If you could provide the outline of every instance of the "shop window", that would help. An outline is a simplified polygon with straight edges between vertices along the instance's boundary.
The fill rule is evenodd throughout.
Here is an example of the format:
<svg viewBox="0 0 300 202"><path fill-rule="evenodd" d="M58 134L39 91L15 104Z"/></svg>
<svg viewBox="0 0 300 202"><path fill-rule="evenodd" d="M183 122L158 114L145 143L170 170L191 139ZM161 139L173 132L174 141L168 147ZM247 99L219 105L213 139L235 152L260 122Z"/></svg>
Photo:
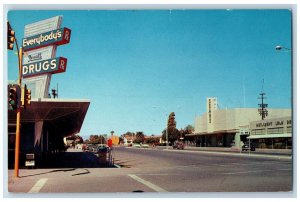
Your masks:
<svg viewBox="0 0 300 202"><path fill-rule="evenodd" d="M292 127L287 127L286 131L287 129L287 133L292 133Z"/></svg>
<svg viewBox="0 0 300 202"><path fill-rule="evenodd" d="M279 127L277 128L269 128L268 130L268 134L282 134L283 132L284 127L283 129L283 127Z"/></svg>
<svg viewBox="0 0 300 202"><path fill-rule="evenodd" d="M252 135L260 135L265 134L265 129L253 129L251 132Z"/></svg>

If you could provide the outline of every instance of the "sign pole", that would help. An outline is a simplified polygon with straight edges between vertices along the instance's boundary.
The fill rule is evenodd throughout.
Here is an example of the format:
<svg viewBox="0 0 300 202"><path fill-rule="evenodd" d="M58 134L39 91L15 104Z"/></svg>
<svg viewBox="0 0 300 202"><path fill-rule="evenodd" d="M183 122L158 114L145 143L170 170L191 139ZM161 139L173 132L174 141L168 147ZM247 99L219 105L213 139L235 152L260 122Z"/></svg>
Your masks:
<svg viewBox="0 0 300 202"><path fill-rule="evenodd" d="M21 113L21 109L20 105L17 109L17 115L16 126L15 151L15 160L14 173L14 177L19 177L19 162L20 144L20 125ZM19 51L18 50L19 67L18 85L20 86L21 89L21 76L22 58L23 54L22 49L21 47Z"/></svg>

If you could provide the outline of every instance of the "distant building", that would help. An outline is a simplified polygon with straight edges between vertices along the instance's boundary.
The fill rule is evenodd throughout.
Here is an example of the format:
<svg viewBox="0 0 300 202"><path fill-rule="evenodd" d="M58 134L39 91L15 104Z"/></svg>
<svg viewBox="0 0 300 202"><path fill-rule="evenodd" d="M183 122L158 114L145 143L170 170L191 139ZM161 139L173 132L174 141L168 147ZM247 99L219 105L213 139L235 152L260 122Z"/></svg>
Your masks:
<svg viewBox="0 0 300 202"><path fill-rule="evenodd" d="M128 144L133 143L133 142L136 138L134 133L130 134L131 135L127 134L124 134L123 136L124 140L124 144Z"/></svg>
<svg viewBox="0 0 300 202"><path fill-rule="evenodd" d="M261 117L258 112L258 108L245 108L223 109L217 109L217 98L207 98L207 112L202 115L195 118L195 130L193 134L186 135L186 141L190 144L194 146L203 147L241 147L243 143L248 141L248 137L254 141L261 142L257 135L255 139L254 137L249 135L255 131L254 124L261 122ZM276 120L280 121L284 117L291 117L292 113L291 109L272 109L268 108L269 116L262 122L268 122L268 120ZM291 136L291 129L286 129L282 132L285 134L290 131L290 138ZM282 131L280 130L276 133L278 134ZM272 131L272 128L267 131ZM288 120L291 122L291 119Z"/></svg>

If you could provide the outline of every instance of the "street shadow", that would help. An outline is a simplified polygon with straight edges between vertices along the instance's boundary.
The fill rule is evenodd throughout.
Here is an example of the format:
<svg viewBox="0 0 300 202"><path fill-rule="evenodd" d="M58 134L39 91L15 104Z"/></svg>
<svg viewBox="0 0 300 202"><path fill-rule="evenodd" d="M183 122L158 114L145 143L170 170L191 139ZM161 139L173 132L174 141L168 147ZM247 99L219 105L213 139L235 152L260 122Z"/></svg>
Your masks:
<svg viewBox="0 0 300 202"><path fill-rule="evenodd" d="M82 175L91 173L90 172L90 171L86 169L82 169L86 171L86 172L79 173L71 175L73 176Z"/></svg>
<svg viewBox="0 0 300 202"><path fill-rule="evenodd" d="M107 163L103 162L99 159L97 155L91 152L67 152L69 151L61 153L53 154L43 157L38 163L36 168L42 169L45 168L54 168L58 169L63 168L72 168L76 169L77 168L107 168L112 167L107 164Z"/></svg>
<svg viewBox="0 0 300 202"><path fill-rule="evenodd" d="M138 193L143 193L145 191L141 190L135 190L131 192Z"/></svg>
<svg viewBox="0 0 300 202"><path fill-rule="evenodd" d="M72 169L61 169L53 170L45 172L34 174L24 176L20 176L20 178L22 178L34 176L42 175L56 172L65 172L77 170L74 168L70 168Z"/></svg>

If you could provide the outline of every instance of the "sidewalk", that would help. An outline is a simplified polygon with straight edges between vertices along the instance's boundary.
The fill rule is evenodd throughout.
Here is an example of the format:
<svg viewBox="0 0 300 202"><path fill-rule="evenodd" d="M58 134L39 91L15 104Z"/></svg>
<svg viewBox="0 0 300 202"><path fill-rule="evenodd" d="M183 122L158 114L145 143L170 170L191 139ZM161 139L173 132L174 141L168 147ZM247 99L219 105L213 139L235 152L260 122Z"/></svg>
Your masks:
<svg viewBox="0 0 300 202"><path fill-rule="evenodd" d="M249 151L242 151L241 152L241 148L235 147L199 147L187 146L183 149L185 150L198 151L203 151L220 152L224 152L241 153L239 152L245 153L249 152ZM291 156L293 151L291 150L293 149L264 149L256 148L256 150L254 151L250 151L252 154L263 154L278 155L282 155ZM164 149L167 147L163 146L158 146L158 148ZM170 145L169 148L172 148Z"/></svg>

